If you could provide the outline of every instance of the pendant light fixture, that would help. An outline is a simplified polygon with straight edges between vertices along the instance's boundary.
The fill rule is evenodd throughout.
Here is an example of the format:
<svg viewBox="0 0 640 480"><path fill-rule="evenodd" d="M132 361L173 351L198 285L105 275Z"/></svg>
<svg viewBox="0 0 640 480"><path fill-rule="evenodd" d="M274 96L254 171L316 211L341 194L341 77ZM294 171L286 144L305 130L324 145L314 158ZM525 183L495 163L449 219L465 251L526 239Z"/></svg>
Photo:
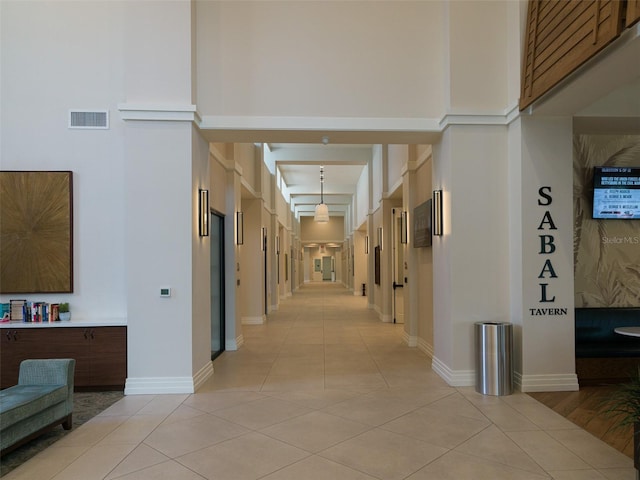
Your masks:
<svg viewBox="0 0 640 480"><path fill-rule="evenodd" d="M329 222L329 213L328 206L324 203L323 198L324 171L323 165L320 168L321 200L321 202L315 206L315 210L314 221L320 223L325 223Z"/></svg>

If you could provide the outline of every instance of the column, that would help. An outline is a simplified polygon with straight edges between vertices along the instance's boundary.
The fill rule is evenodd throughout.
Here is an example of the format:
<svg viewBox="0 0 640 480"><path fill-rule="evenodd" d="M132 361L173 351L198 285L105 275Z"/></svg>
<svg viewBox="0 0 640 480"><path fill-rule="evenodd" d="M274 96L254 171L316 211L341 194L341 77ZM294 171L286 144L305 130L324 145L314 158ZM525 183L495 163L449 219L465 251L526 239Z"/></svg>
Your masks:
<svg viewBox="0 0 640 480"><path fill-rule="evenodd" d="M516 383L524 391L548 391L579 390L575 370L573 231L573 146L572 118L567 117L532 117L524 116L515 122L510 133L510 183L513 195L511 268L512 282L511 310L516 329Z"/></svg>

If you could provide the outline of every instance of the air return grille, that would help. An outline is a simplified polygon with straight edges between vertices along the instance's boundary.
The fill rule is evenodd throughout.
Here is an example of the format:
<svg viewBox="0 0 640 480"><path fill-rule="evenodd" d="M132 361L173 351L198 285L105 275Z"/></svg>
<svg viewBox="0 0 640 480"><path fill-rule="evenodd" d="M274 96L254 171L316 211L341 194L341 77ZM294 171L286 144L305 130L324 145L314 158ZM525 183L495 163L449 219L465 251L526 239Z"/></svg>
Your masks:
<svg viewBox="0 0 640 480"><path fill-rule="evenodd" d="M108 110L100 111L74 110L69 110L69 128L80 129L109 129L109 114Z"/></svg>

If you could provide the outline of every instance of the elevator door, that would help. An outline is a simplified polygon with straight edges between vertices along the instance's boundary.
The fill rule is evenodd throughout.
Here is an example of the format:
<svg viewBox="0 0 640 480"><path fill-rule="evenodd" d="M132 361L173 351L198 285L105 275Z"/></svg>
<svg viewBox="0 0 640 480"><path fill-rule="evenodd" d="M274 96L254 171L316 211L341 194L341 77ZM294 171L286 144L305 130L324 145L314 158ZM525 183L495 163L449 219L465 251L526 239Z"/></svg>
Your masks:
<svg viewBox="0 0 640 480"><path fill-rule="evenodd" d="M393 281L392 285L393 291L393 298L392 309L394 323L404 323L404 246L401 242L401 236L400 234L402 226L400 214L400 209L393 209L392 216L392 252L393 256L392 261L392 267Z"/></svg>
<svg viewBox="0 0 640 480"><path fill-rule="evenodd" d="M224 217L211 211L210 232L210 264L211 286L211 358L212 360L222 353L225 348L225 327L224 320L225 316L224 297L224 271Z"/></svg>

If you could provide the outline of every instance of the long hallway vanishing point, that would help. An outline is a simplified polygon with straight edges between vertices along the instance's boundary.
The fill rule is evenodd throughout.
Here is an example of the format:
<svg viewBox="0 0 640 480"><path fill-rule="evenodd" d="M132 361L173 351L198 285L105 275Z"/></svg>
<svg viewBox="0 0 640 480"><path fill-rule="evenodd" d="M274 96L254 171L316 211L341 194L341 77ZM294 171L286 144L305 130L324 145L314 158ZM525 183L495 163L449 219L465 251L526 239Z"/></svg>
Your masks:
<svg viewBox="0 0 640 480"><path fill-rule="evenodd" d="M196 395L129 395L10 474L5 479L71 480L114 479L228 480L237 479L299 480L488 479L632 479L635 475L631 460L522 392L502 397L481 396L471 388L450 388L431 368L429 358L417 348L409 348L402 340L402 326L381 322L366 306L366 297L355 296L334 283L311 283L303 286L261 325L244 328L245 343L238 351L224 352L214 363L214 375Z"/></svg>

